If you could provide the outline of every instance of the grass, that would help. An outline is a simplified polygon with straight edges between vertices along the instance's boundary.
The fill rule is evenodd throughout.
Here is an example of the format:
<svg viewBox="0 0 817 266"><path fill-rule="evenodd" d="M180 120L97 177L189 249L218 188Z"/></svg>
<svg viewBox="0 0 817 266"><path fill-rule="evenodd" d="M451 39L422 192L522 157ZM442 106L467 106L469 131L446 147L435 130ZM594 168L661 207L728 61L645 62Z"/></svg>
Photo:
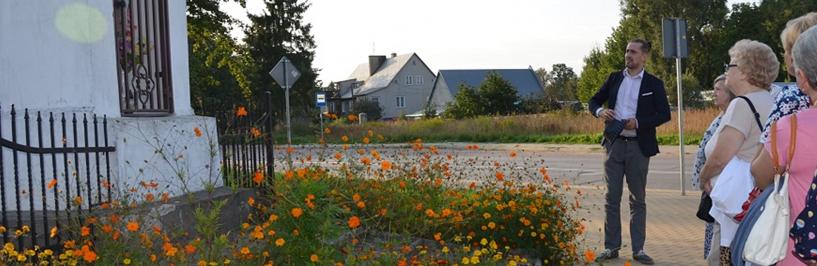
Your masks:
<svg viewBox="0 0 817 266"><path fill-rule="evenodd" d="M602 123L588 113L556 112L543 114L496 117L481 117L458 120L443 119L403 120L384 122L371 122L363 125L347 124L340 120L329 123L329 128L336 134L353 136L365 134L369 129L385 136L383 142L392 143L404 143L420 138L427 142L488 142L511 143L549 143L572 144L598 144L601 139ZM684 142L688 145L697 144L711 121L719 113L715 108L695 109L685 111L684 127L685 137ZM673 112L671 121L657 128L658 142L662 145L678 145L678 133L677 113ZM317 143L319 139L318 129L303 125L293 127L293 144ZM277 130L276 137L277 143L286 143L286 134L284 130Z"/></svg>

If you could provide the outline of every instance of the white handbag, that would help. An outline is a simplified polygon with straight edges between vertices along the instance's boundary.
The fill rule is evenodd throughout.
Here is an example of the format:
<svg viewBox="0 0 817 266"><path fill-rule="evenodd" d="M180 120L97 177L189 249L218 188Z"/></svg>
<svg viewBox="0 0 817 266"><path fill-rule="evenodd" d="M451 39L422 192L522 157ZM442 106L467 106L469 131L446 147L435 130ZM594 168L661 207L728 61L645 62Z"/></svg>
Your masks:
<svg viewBox="0 0 817 266"><path fill-rule="evenodd" d="M790 178L789 170L792 163L789 163L789 167L786 167L783 173L775 175L773 192L766 201L761 213L749 234L744 247L743 257L745 261L761 265L771 265L784 259L786 255L787 243L789 237L790 219L790 210L788 194L788 182ZM791 137L788 152L788 161L791 162L796 144L796 116L791 116ZM776 143L776 122L770 130L772 143L771 143L774 168L776 173L778 172L778 160Z"/></svg>

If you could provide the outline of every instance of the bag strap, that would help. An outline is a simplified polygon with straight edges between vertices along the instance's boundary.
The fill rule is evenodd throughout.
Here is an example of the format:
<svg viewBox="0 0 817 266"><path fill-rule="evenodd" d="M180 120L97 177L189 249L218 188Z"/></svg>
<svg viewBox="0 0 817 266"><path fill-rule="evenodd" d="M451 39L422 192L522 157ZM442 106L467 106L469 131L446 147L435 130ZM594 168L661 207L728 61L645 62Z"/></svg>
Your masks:
<svg viewBox="0 0 817 266"><path fill-rule="evenodd" d="M787 153L788 157L788 166L783 170L787 171L791 166L796 146L797 114L792 114L791 118L790 141ZM773 167L776 174L780 172L779 158L777 148L777 134L776 130L777 126L777 122L773 122L771 126L770 138L772 150L772 159Z"/></svg>
<svg viewBox="0 0 817 266"><path fill-rule="evenodd" d="M763 126L761 121L760 120L760 115L757 111L751 100L748 97L744 96L738 96L738 98L741 98L745 100L748 104L755 117L756 122L758 125L761 131L763 130Z"/></svg>

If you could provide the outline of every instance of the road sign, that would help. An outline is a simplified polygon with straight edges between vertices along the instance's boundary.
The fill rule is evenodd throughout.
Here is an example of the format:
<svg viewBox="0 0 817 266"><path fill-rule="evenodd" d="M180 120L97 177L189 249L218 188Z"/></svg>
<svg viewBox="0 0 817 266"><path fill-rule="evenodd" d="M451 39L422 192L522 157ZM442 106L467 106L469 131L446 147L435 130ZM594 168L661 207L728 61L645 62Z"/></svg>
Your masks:
<svg viewBox="0 0 817 266"><path fill-rule="evenodd" d="M284 56L278 62L274 67L269 73L272 78L284 89L289 89L301 75L300 71L295 67L289 59Z"/></svg>
<svg viewBox="0 0 817 266"><path fill-rule="evenodd" d="M317 107L321 108L326 106L326 102L325 93L323 92L318 92L317 94L316 101Z"/></svg>
<svg viewBox="0 0 817 266"><path fill-rule="evenodd" d="M662 22L663 57L668 58L688 58L687 32L687 23L685 19L675 18L664 18Z"/></svg>

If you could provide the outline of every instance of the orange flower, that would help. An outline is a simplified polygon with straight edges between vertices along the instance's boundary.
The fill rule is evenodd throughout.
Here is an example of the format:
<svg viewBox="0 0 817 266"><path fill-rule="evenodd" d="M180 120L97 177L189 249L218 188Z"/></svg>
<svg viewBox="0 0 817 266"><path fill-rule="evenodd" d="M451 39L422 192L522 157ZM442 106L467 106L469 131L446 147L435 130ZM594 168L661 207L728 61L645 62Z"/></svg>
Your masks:
<svg viewBox="0 0 817 266"><path fill-rule="evenodd" d="M622 265L625 266L631 266L631 262L632 261L628 260Z"/></svg>
<svg viewBox="0 0 817 266"><path fill-rule="evenodd" d="M135 221L129 221L126 226L127 230L131 232L135 232L135 231L139 230L139 224Z"/></svg>
<svg viewBox="0 0 817 266"><path fill-rule="evenodd" d="M257 128L256 127L252 127L250 130L251 135L256 138L260 137L262 135L261 131Z"/></svg>
<svg viewBox="0 0 817 266"><path fill-rule="evenodd" d="M57 179L53 179L48 183L47 187L49 190L53 188L54 188L57 183Z"/></svg>
<svg viewBox="0 0 817 266"><path fill-rule="evenodd" d="M196 128L195 126L194 131L196 137L200 137L202 136L202 132L197 126Z"/></svg>
<svg viewBox="0 0 817 266"><path fill-rule="evenodd" d="M245 107L243 106L239 106L236 111L236 116L239 117L243 117L248 115L248 113Z"/></svg>
<svg viewBox="0 0 817 266"><path fill-rule="evenodd" d="M324 128L324 133L327 134L331 134L331 129L327 127L328 128Z"/></svg>
<svg viewBox="0 0 817 266"><path fill-rule="evenodd" d="M291 180L294 176L294 172L290 170L287 170L284 175L285 179L287 180Z"/></svg>
<svg viewBox="0 0 817 266"><path fill-rule="evenodd" d="M263 182L264 178L264 177L261 171L256 171L254 175L253 176L253 180L255 183L260 185Z"/></svg>
<svg viewBox="0 0 817 266"><path fill-rule="evenodd" d="M362 164L367 165L369 165L371 163L371 159L370 159L367 157L362 157L360 160Z"/></svg>
<svg viewBox="0 0 817 266"><path fill-rule="evenodd" d="M278 238L275 242L275 245L279 247L284 245L286 241L282 238Z"/></svg>
<svg viewBox="0 0 817 266"><path fill-rule="evenodd" d="M595 261L595 253L591 250L586 250L584 254L585 260L587 263L591 263Z"/></svg>
<svg viewBox="0 0 817 266"><path fill-rule="evenodd" d="M319 257L315 254L312 254L310 257L310 261L314 263L319 261Z"/></svg>
<svg viewBox="0 0 817 266"><path fill-rule="evenodd" d="M185 253L189 255L195 253L196 249L196 247L190 244L189 244L185 246Z"/></svg>
<svg viewBox="0 0 817 266"><path fill-rule="evenodd" d="M500 181L504 181L504 173L500 172L497 172L496 175L497 180Z"/></svg>
<svg viewBox="0 0 817 266"><path fill-rule="evenodd" d="M426 209L425 214L430 218L434 218L436 215L436 213L431 209Z"/></svg>
<svg viewBox="0 0 817 266"><path fill-rule="evenodd" d="M356 202L361 200L361 196L357 193L355 193L352 197L353 201Z"/></svg>
<svg viewBox="0 0 817 266"><path fill-rule="evenodd" d="M90 235L90 228L89 228L85 226L84 225L81 229L81 236L85 237L86 236Z"/></svg>
<svg viewBox="0 0 817 266"><path fill-rule="evenodd" d="M97 255L94 251L90 249L88 245L84 245L81 250L82 256L84 261L91 263L97 260Z"/></svg>
<svg viewBox="0 0 817 266"><path fill-rule="evenodd" d="M348 226L352 229L359 227L361 223L360 218L356 216L352 216L348 221Z"/></svg>
<svg viewBox="0 0 817 266"><path fill-rule="evenodd" d="M363 141L364 144L369 144L370 142L370 141L369 137L364 137L362 141Z"/></svg>
<svg viewBox="0 0 817 266"><path fill-rule="evenodd" d="M111 233L113 230L112 226L108 224L106 224L102 227L102 231L106 233Z"/></svg>
<svg viewBox="0 0 817 266"><path fill-rule="evenodd" d="M50 233L50 238L53 238L57 236L58 232L58 230L56 226L55 226L51 228Z"/></svg>
<svg viewBox="0 0 817 266"><path fill-rule="evenodd" d="M342 154L338 152L339 153L336 153L334 157L335 157L336 160L341 160L343 158L343 154Z"/></svg>
<svg viewBox="0 0 817 266"><path fill-rule="evenodd" d="M293 208L291 211L291 215L295 218L299 218L303 214L303 210L300 208Z"/></svg>
<svg viewBox="0 0 817 266"><path fill-rule="evenodd" d="M361 209L365 208L366 207L365 202L361 201L357 202L356 206Z"/></svg>
<svg viewBox="0 0 817 266"><path fill-rule="evenodd" d="M110 220L112 224L115 224L119 222L120 221L120 217L116 214L112 214L110 217Z"/></svg>
<svg viewBox="0 0 817 266"><path fill-rule="evenodd" d="M174 247L172 244L165 242L162 248L164 252L165 250L165 255L169 257L174 257L178 251L178 248Z"/></svg>
<svg viewBox="0 0 817 266"><path fill-rule="evenodd" d="M146 193L146 200L147 202L151 202L154 201L155 197L152 193L148 193L147 195Z"/></svg>
<svg viewBox="0 0 817 266"><path fill-rule="evenodd" d="M254 198L252 197L248 197L248 198L247 202L249 206L253 206L255 202Z"/></svg>
<svg viewBox="0 0 817 266"><path fill-rule="evenodd" d="M341 140L344 142L348 142L349 139L347 135L346 137L345 135L341 137Z"/></svg>
<svg viewBox="0 0 817 266"><path fill-rule="evenodd" d="M512 158L517 156L517 152L515 151L510 151L509 156Z"/></svg>
<svg viewBox="0 0 817 266"><path fill-rule="evenodd" d="M392 164L391 162L387 160L383 160L382 162L381 160L381 169L384 170L391 170L392 166Z"/></svg>
<svg viewBox="0 0 817 266"><path fill-rule="evenodd" d="M307 170L306 168L300 168L296 170L296 172L297 176L301 178L305 177Z"/></svg>

